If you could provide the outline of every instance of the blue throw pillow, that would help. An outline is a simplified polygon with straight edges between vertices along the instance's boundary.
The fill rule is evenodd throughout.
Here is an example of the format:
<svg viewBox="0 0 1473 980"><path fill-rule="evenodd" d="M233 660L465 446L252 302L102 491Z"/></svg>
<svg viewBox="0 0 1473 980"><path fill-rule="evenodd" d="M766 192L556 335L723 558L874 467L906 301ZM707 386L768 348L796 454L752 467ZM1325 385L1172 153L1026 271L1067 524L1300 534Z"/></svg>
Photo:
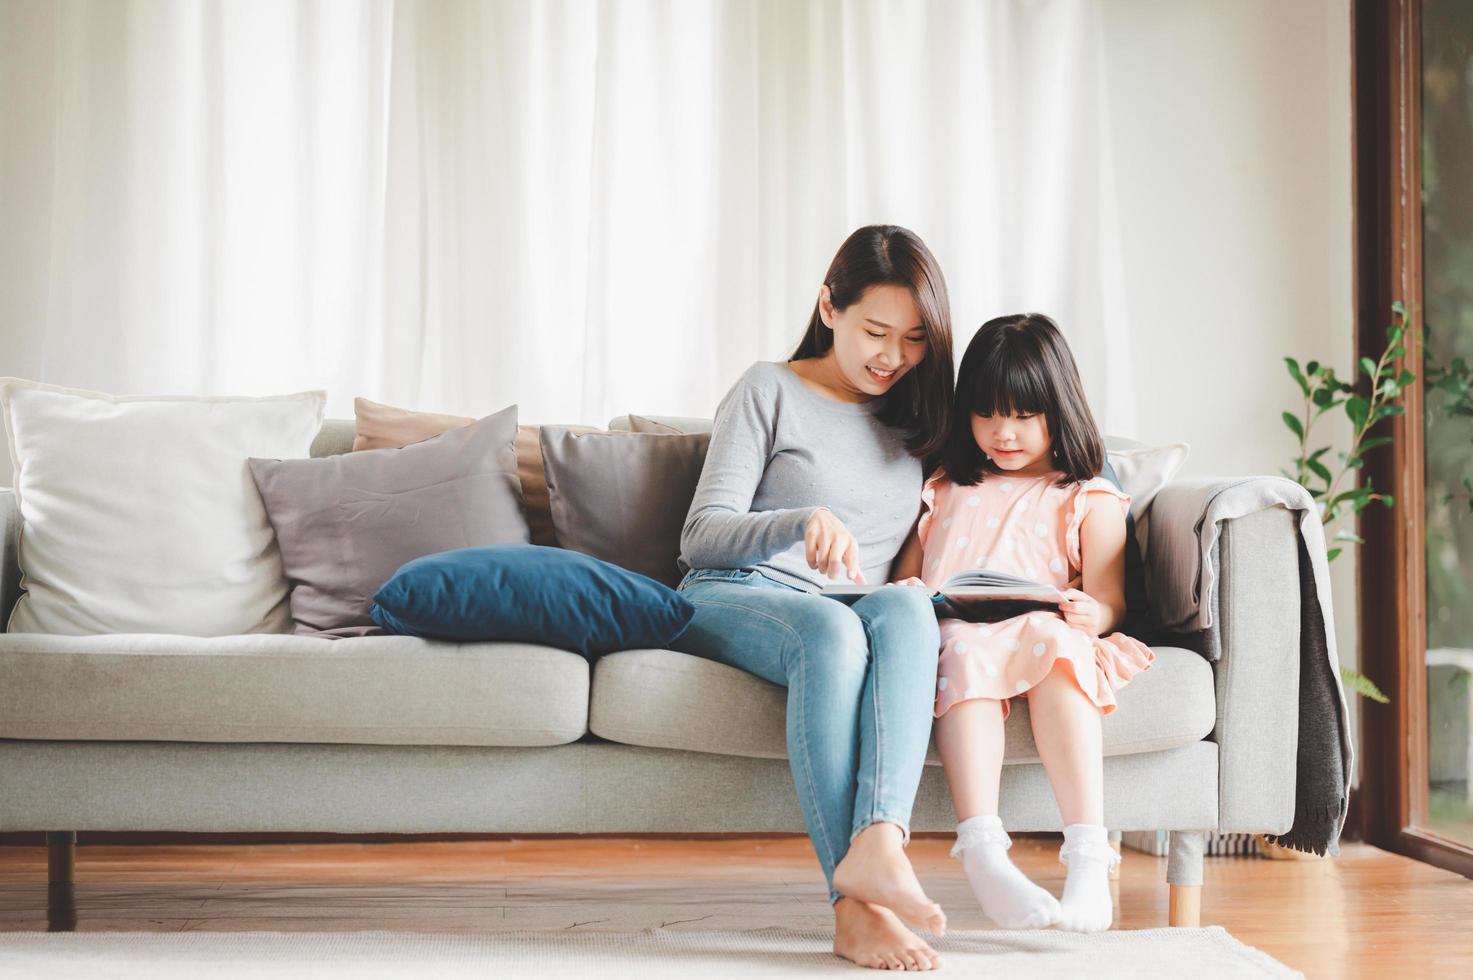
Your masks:
<svg viewBox="0 0 1473 980"><path fill-rule="evenodd" d="M566 649L590 657L623 649L664 648L681 633L694 615L693 605L662 583L583 554L553 547L530 545L499 545L452 550L415 559L402 566L376 593L370 612L372 619L390 633L456 641L525 641Z"/></svg>

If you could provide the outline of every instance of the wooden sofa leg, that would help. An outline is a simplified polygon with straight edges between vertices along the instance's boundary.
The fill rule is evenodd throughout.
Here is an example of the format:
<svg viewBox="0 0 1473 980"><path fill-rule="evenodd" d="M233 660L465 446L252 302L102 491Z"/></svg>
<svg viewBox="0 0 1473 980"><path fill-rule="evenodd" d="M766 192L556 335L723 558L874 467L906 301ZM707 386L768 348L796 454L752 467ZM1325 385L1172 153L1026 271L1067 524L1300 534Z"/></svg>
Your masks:
<svg viewBox="0 0 1473 980"><path fill-rule="evenodd" d="M1196 928L1200 926L1200 911L1201 885L1173 885L1169 885L1169 923L1170 927Z"/></svg>
<svg viewBox="0 0 1473 980"><path fill-rule="evenodd" d="M75 931L77 920L74 893L74 877L76 832L47 832L46 836L48 851L48 932Z"/></svg>
<svg viewBox="0 0 1473 980"><path fill-rule="evenodd" d="M1195 928L1200 926L1200 905L1206 833L1198 831L1172 831L1169 838L1167 878L1169 886L1169 925L1173 927Z"/></svg>

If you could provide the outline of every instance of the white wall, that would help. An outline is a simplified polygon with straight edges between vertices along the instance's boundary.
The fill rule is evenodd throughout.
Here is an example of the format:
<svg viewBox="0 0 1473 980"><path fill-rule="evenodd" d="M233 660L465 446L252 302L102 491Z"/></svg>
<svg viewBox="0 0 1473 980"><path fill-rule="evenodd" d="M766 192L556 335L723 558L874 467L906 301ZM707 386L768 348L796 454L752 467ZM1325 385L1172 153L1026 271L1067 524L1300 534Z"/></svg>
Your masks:
<svg viewBox="0 0 1473 980"><path fill-rule="evenodd" d="M1281 364L1285 355L1330 362L1346 377L1353 359L1350 0L1245 0L1181 3L1168 0L1110 0L1105 6L1106 60L1120 202L1123 261L1133 332L1134 376L1142 389L1136 437L1148 442L1188 441L1193 451L1185 472L1197 474L1277 473L1295 453L1295 441L1279 418L1281 410L1295 410L1297 392ZM1341 661L1355 664L1355 553L1348 551L1331 565ZM1344 446L1350 427L1337 415L1314 444Z"/></svg>
<svg viewBox="0 0 1473 980"><path fill-rule="evenodd" d="M1150 442L1184 439L1194 445L1189 471L1200 473L1276 472L1294 449L1278 414L1293 406L1295 390L1281 363L1286 354L1349 366L1352 354L1350 16L1348 0L1245 0L1229 3L1175 3L1162 0L1113 0L1105 5L1109 102L1116 145L1124 270L1132 320L1136 381L1143 387L1138 437Z"/></svg>

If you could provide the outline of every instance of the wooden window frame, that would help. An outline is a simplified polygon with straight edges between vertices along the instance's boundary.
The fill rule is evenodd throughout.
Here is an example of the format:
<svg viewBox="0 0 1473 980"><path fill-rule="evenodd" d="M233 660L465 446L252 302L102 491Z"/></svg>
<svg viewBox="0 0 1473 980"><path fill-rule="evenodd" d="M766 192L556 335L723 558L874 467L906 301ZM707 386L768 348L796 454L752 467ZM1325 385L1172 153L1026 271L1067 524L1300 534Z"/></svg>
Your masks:
<svg viewBox="0 0 1473 980"><path fill-rule="evenodd" d="M1428 778L1426 641L1424 390L1419 367L1416 383L1404 390L1405 414L1382 423L1380 432L1394 438L1384 451L1369 454L1365 475L1396 496L1395 508L1369 507L1359 515L1359 531L1365 540L1360 553L1358 592L1362 669L1380 685L1391 701L1386 706L1364 701L1361 729L1360 831L1367 842L1473 878L1473 849L1418 825L1427 810ZM1408 307L1407 360L1420 366L1423 294L1421 162L1421 0L1353 0L1354 213L1356 350L1382 351L1392 302L1401 299Z"/></svg>

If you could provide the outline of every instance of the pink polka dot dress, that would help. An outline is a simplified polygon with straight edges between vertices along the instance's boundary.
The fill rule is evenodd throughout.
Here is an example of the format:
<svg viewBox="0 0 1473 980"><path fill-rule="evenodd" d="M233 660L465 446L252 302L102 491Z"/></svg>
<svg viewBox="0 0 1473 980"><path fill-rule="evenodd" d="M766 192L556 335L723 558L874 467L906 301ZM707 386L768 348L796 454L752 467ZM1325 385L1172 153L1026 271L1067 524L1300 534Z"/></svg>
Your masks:
<svg viewBox="0 0 1473 980"><path fill-rule="evenodd" d="M985 568L1021 576L1062 589L1082 587L1079 530L1088 507L1112 502L1128 509L1130 498L1101 476L1062 488L1055 485L1061 474L1027 477L987 474L976 486L956 486L940 471L927 480L921 493L925 508L917 528L924 555L921 578L934 590L958 570ZM938 718L959 701L978 698L1001 700L1006 717L1009 698L1026 695L1062 660L1084 694L1106 714L1116 707L1115 692L1155 660L1149 647L1121 633L1096 638L1070 626L1056 612L1034 612L987 625L948 618L940 622L941 648L934 714Z"/></svg>

